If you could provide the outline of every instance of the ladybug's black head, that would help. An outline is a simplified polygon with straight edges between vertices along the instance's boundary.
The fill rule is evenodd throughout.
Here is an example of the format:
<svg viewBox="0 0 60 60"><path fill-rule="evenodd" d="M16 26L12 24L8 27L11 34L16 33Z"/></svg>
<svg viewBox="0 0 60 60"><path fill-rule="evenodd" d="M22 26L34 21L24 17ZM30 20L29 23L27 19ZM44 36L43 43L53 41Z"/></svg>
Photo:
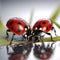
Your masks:
<svg viewBox="0 0 60 60"><path fill-rule="evenodd" d="M27 25L29 26L25 25L25 32L23 36L24 38L28 38L31 34L31 29L29 25Z"/></svg>
<svg viewBox="0 0 60 60"><path fill-rule="evenodd" d="M26 31L26 33L22 36L29 41L39 42L39 40L40 40L38 36L42 31L43 30L39 30L40 27L38 25L37 29L38 27L38 30L34 30L30 28L29 30L28 27L25 27Z"/></svg>

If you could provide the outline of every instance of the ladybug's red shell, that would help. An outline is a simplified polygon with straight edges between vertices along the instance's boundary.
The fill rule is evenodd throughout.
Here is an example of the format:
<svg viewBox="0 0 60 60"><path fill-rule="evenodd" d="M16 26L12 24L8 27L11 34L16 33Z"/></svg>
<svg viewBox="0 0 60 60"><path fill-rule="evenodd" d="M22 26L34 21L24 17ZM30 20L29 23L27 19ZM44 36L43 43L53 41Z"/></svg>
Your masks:
<svg viewBox="0 0 60 60"><path fill-rule="evenodd" d="M38 28L45 32L49 32L52 28L52 23L50 21L46 20L39 20L34 24L33 29L33 30L37 30L35 29ZM45 31L44 29L45 27Z"/></svg>
<svg viewBox="0 0 60 60"><path fill-rule="evenodd" d="M11 18L13 19L9 19L6 25L10 31L14 33L15 34L20 35L24 34L25 31L26 33L25 26L26 28L30 27L23 19L19 18Z"/></svg>

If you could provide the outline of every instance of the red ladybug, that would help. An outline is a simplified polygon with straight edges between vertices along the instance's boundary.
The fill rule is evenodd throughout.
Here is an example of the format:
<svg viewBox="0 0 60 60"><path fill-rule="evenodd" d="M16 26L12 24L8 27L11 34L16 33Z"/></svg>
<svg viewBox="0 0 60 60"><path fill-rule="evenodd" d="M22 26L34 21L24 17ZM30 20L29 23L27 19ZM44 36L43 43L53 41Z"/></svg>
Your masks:
<svg viewBox="0 0 60 60"><path fill-rule="evenodd" d="M34 35L38 35L36 36L40 35L41 35L42 31L43 32L51 36L51 39L53 42L51 33L49 33L50 30L54 30L56 36L56 31L54 27L53 26L52 22L50 20L42 19L43 20L39 20L34 24L33 29L33 31ZM40 37L41 37L42 36L40 36Z"/></svg>
<svg viewBox="0 0 60 60"><path fill-rule="evenodd" d="M8 30L6 31L7 37L9 37L8 32L12 32L13 34L10 44L11 44L15 34L20 35L24 35L25 32L29 29L30 29L30 24L29 26L27 22L25 22L22 18L18 18L17 17L9 19L6 25L8 29Z"/></svg>
<svg viewBox="0 0 60 60"><path fill-rule="evenodd" d="M33 30L35 30L39 29L45 32L49 32L52 28L52 24L53 25L50 21L46 20L40 20L36 22L33 28Z"/></svg>

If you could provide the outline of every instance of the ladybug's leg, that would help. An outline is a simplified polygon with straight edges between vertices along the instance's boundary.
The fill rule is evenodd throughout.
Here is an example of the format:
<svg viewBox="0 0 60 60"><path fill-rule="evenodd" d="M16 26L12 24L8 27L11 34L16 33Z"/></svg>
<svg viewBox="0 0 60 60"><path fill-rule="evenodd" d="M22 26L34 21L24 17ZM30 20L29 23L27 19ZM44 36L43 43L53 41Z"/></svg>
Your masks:
<svg viewBox="0 0 60 60"><path fill-rule="evenodd" d="M51 36L51 39L54 43L54 39L53 41L51 33L46 33L46 34Z"/></svg>
<svg viewBox="0 0 60 60"><path fill-rule="evenodd" d="M7 52L7 54L9 54L8 51L9 50L8 46L6 46Z"/></svg>
<svg viewBox="0 0 60 60"><path fill-rule="evenodd" d="M10 37L9 36L8 32L10 32L10 30L6 30L6 36L7 34L6 38Z"/></svg>
<svg viewBox="0 0 60 60"><path fill-rule="evenodd" d="M7 50L7 54L9 55L13 54L9 52L9 46L7 44L6 48Z"/></svg>
<svg viewBox="0 0 60 60"><path fill-rule="evenodd" d="M56 33L56 31L54 27L52 27L52 31L53 29L56 36L57 36Z"/></svg>
<svg viewBox="0 0 60 60"><path fill-rule="evenodd" d="M44 36L40 36L41 41L43 46L45 46L44 41L42 38L45 36L43 35Z"/></svg>
<svg viewBox="0 0 60 60"><path fill-rule="evenodd" d="M42 42L43 44L44 42L41 36L40 37L40 38Z"/></svg>
<svg viewBox="0 0 60 60"><path fill-rule="evenodd" d="M9 45L11 45L15 35L14 33L13 35Z"/></svg>

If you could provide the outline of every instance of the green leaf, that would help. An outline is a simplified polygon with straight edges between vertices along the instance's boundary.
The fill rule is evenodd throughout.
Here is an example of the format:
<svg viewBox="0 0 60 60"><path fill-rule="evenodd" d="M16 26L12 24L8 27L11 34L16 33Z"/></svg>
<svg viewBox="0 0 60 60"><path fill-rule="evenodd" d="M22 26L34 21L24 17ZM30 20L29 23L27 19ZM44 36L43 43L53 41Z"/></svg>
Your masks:
<svg viewBox="0 0 60 60"><path fill-rule="evenodd" d="M5 30L6 29L3 24L2 21L1 16L0 19L0 30Z"/></svg>
<svg viewBox="0 0 60 60"><path fill-rule="evenodd" d="M50 19L59 29L60 27L60 23L59 25L56 21L56 17L57 19L58 14L60 14L60 4L56 10L55 10Z"/></svg>
<svg viewBox="0 0 60 60"><path fill-rule="evenodd" d="M53 13L50 19L51 19L55 20L60 12L60 4L57 9L56 7L56 9Z"/></svg>

